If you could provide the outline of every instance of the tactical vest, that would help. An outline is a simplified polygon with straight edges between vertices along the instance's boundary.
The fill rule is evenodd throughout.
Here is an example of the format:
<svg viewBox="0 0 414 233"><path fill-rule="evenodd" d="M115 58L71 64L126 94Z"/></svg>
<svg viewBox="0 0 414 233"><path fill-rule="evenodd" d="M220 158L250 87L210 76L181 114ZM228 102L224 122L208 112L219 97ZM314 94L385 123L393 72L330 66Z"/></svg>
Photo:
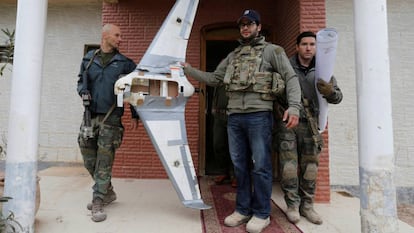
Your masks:
<svg viewBox="0 0 414 233"><path fill-rule="evenodd" d="M265 43L260 45L252 47L250 45L237 47L234 52L235 55L226 69L226 73L223 81L226 85L226 90L230 92L238 91L245 92L252 92L261 93L261 98L265 100L272 100L276 99L276 96L283 93L285 85L284 81L279 73L265 71L261 72L260 68L262 61L262 56L264 49L269 43Z"/></svg>

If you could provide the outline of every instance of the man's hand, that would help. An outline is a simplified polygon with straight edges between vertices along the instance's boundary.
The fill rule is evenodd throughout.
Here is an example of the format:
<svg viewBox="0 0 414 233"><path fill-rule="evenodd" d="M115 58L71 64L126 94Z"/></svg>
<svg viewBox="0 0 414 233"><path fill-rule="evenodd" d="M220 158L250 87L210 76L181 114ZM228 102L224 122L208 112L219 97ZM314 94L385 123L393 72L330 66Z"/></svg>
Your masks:
<svg viewBox="0 0 414 233"><path fill-rule="evenodd" d="M83 90L80 90L79 95L80 93L80 96L86 95L90 95L90 94L89 90L85 89L81 89Z"/></svg>
<svg viewBox="0 0 414 233"><path fill-rule="evenodd" d="M185 62L180 62L180 65L184 68L191 66L189 63Z"/></svg>
<svg viewBox="0 0 414 233"><path fill-rule="evenodd" d="M283 118L283 120L285 123L287 119L286 127L287 129L291 129L297 126L299 122L299 117L295 115L289 115L288 111L287 109L284 113Z"/></svg>
<svg viewBox="0 0 414 233"><path fill-rule="evenodd" d="M325 81L321 79L318 79L317 83L317 87L320 93L324 96L330 96L334 91L333 83L331 77L331 81L328 83Z"/></svg>
<svg viewBox="0 0 414 233"><path fill-rule="evenodd" d="M138 128L139 124L139 118L132 118L131 121L130 129L132 130L136 130Z"/></svg>

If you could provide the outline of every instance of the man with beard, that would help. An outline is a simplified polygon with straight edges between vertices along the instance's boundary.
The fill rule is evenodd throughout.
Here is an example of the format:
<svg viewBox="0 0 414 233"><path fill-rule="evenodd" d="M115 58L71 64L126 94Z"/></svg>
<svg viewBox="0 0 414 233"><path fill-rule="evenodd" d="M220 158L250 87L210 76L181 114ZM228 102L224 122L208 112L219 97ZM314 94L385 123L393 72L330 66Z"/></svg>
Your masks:
<svg viewBox="0 0 414 233"><path fill-rule="evenodd" d="M282 47L266 42L264 37L260 35L261 27L260 16L255 10L245 10L242 15L237 21L240 31L240 45L219 64L214 72L204 72L191 67L188 63L182 63L185 73L197 80L213 86L224 83L229 98L227 107L228 117L227 131L228 129L229 148L237 183L236 207L234 212L225 218L224 225L234 227L247 222L246 231L251 232L261 232L270 224L272 181L272 170L271 147L273 120L273 102L278 98L287 99L288 107L283 116L288 128L294 128L298 123L301 91L297 77Z"/></svg>

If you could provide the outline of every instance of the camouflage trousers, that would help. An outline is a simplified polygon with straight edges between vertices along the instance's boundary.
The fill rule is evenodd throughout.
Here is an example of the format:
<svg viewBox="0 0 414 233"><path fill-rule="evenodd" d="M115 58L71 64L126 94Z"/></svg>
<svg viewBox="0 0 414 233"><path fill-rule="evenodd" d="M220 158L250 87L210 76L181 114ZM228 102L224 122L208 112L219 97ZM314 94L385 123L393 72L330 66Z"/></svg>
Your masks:
<svg viewBox="0 0 414 233"><path fill-rule="evenodd" d="M279 162L281 171L281 187L285 195L284 198L288 206L308 206L313 204L313 201L315 192L320 150L314 141L307 122L301 121L295 129L287 129L284 122L277 121L274 133L273 147L278 153Z"/></svg>
<svg viewBox="0 0 414 233"><path fill-rule="evenodd" d="M102 121L106 115L98 115L92 118L91 123L93 130L94 137L86 139L82 136L82 131L80 131L78 138L78 142L83 159L85 168L86 168L92 177L95 183L92 188L93 190L93 198L99 197L103 199L109 189L112 188L111 180L112 176L112 168L116 149L120 147L123 138L124 128L121 121L121 117L113 114L108 117L104 123Z"/></svg>

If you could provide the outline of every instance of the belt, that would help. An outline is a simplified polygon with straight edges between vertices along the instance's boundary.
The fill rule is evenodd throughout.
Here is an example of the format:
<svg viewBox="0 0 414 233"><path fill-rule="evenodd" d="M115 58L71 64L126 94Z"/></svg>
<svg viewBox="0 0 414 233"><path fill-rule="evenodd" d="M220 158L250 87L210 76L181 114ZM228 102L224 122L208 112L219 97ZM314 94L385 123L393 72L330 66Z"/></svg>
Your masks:
<svg viewBox="0 0 414 233"><path fill-rule="evenodd" d="M215 114L213 113L223 114L227 114L227 110L225 109L212 109L212 113Z"/></svg>
<svg viewBox="0 0 414 233"><path fill-rule="evenodd" d="M94 118L102 116L103 117L107 114L104 113L91 113L91 118Z"/></svg>

